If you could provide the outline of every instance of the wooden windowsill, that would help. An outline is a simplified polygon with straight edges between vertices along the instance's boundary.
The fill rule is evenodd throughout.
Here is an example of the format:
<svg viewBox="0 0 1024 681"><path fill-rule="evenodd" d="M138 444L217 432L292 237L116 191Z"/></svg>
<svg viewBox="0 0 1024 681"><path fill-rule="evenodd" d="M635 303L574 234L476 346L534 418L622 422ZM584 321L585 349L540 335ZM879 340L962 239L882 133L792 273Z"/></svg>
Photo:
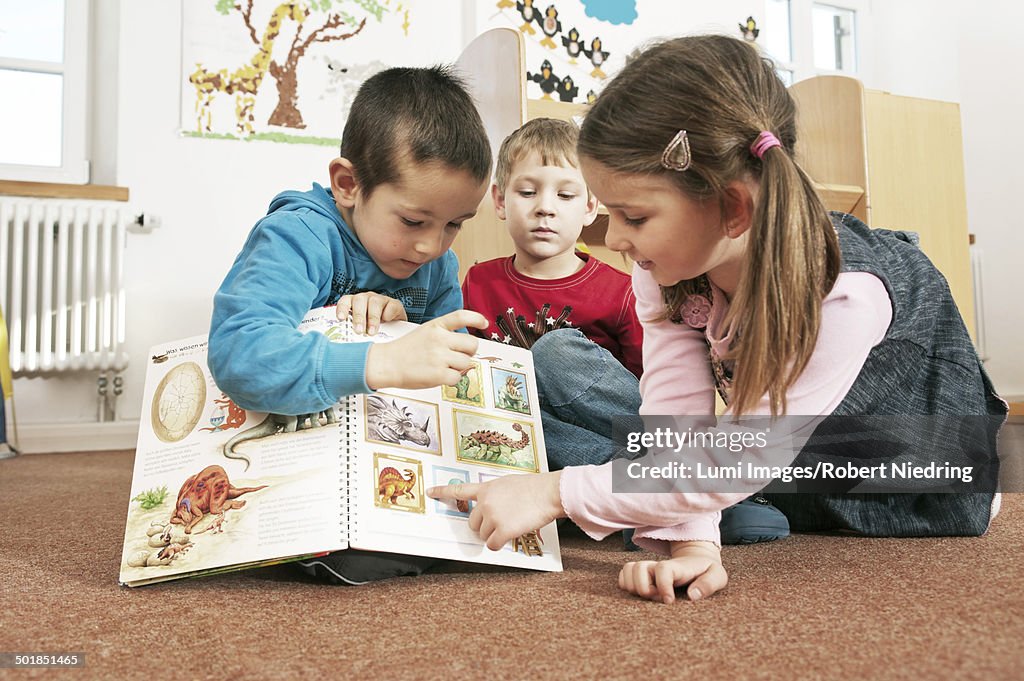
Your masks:
<svg viewBox="0 0 1024 681"><path fill-rule="evenodd" d="M83 185L48 183L0 180L0 195L6 195L28 197L120 201L127 202L129 198L129 189L125 187L87 184Z"/></svg>

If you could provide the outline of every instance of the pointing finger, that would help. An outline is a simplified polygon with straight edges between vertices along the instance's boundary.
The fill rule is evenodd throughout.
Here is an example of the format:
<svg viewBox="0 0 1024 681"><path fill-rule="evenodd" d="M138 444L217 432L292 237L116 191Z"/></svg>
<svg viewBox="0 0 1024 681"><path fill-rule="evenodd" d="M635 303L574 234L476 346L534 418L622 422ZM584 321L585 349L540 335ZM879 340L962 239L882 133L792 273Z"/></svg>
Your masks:
<svg viewBox="0 0 1024 681"><path fill-rule="evenodd" d="M468 327L483 329L487 328L488 323L485 317L479 313L469 310L456 310L433 320L430 323L450 331L456 331L463 328Z"/></svg>
<svg viewBox="0 0 1024 681"><path fill-rule="evenodd" d="M480 485L479 483L457 483L451 485L431 487L426 492L427 496L440 500L477 500L478 489Z"/></svg>

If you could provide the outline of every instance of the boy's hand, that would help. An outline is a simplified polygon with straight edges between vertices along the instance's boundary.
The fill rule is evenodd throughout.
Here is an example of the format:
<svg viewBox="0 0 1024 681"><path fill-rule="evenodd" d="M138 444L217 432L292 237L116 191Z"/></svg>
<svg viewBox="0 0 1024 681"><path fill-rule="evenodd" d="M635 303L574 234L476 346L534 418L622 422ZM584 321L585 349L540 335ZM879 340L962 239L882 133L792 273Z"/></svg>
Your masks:
<svg viewBox="0 0 1024 681"><path fill-rule="evenodd" d="M470 529L477 532L491 550L499 550L509 541L528 532L538 529L565 515L562 507L559 488L560 472L525 475L510 475L483 483L465 483L429 488L426 492L427 496L441 500L471 500L476 501L468 519Z"/></svg>
<svg viewBox="0 0 1024 681"><path fill-rule="evenodd" d="M464 327L487 328L487 320L478 313L466 310L457 310L424 324L418 329L394 341L372 345L367 356L365 378L367 385L374 391L389 387L415 389L456 384L464 372L472 367L472 359L478 347L478 339L470 335L454 331Z"/></svg>
<svg viewBox="0 0 1024 681"><path fill-rule="evenodd" d="M639 561L627 563L620 572L618 582L620 588L636 595L669 604L675 601L675 587L690 584L686 594L692 602L711 595L725 587L728 581L728 576L721 562L720 550L710 542L694 541L674 543L672 547L672 558L660 561Z"/></svg>
<svg viewBox="0 0 1024 681"><path fill-rule="evenodd" d="M345 320L351 312L353 327L356 333L361 334L375 335L381 322L396 321L407 321L407 314L401 302L393 298L372 292L365 292L357 294L342 296L337 303L336 312L338 320Z"/></svg>

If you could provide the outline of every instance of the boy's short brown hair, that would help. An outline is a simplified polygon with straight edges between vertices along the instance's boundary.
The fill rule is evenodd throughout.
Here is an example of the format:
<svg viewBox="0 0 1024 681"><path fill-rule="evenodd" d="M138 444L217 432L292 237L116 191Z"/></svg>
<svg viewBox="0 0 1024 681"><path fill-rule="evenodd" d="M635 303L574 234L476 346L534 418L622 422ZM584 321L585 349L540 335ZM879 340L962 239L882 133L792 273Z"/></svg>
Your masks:
<svg viewBox="0 0 1024 681"><path fill-rule="evenodd" d="M573 123L567 121L549 118L537 118L527 122L503 141L498 154L495 181L499 191L504 193L514 164L535 151L540 153L542 165L568 165L574 168L580 168L576 150L579 133L578 127Z"/></svg>
<svg viewBox="0 0 1024 681"><path fill-rule="evenodd" d="M339 154L351 161L363 195L368 198L379 185L400 181L400 161L410 160L416 163L440 162L452 169L465 171L482 183L491 172L491 147L482 121L463 80L448 65L423 68L394 67L377 73L362 84L352 104L344 128Z"/></svg>

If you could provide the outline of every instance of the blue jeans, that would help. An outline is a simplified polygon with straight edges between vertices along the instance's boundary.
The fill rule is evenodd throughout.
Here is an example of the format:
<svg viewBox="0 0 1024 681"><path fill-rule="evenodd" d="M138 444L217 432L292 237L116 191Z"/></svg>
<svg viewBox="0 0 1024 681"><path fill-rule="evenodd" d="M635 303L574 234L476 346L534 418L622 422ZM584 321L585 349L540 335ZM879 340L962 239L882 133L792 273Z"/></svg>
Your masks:
<svg viewBox="0 0 1024 681"><path fill-rule="evenodd" d="M580 331L573 329L560 329L544 334L532 347L549 468L554 471L569 466L605 463L613 458L619 448L612 439L612 417L633 417L642 429L639 412L641 402L638 379L604 348L586 338Z"/></svg>

